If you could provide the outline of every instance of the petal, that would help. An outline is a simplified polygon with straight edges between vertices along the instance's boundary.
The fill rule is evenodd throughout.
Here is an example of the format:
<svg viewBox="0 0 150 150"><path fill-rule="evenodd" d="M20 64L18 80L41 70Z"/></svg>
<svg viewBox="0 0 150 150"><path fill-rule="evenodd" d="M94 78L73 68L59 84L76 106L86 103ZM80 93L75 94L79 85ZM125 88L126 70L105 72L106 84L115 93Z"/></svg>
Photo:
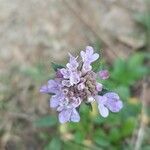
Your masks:
<svg viewBox="0 0 150 150"><path fill-rule="evenodd" d="M70 120L73 122L79 122L80 121L80 117L79 114L76 109L73 109L72 111Z"/></svg>
<svg viewBox="0 0 150 150"><path fill-rule="evenodd" d="M56 93L60 92L60 83L58 81L54 80L49 80L48 83L48 89L49 93L53 93L58 94Z"/></svg>
<svg viewBox="0 0 150 150"><path fill-rule="evenodd" d="M94 51L93 47L89 46L87 46L86 49L86 53L88 56L92 55Z"/></svg>
<svg viewBox="0 0 150 150"><path fill-rule="evenodd" d="M79 65L78 61L77 63L77 58L76 58L70 54L69 53L70 58L69 63L65 66L68 66L66 67L70 69L68 70L76 70Z"/></svg>
<svg viewBox="0 0 150 150"><path fill-rule="evenodd" d="M92 62L96 61L99 57L99 54L95 53L96 54L93 54L90 60Z"/></svg>
<svg viewBox="0 0 150 150"><path fill-rule="evenodd" d="M68 70L64 68L60 69L60 71L61 73L65 79L69 79L70 75L70 74L69 70Z"/></svg>
<svg viewBox="0 0 150 150"><path fill-rule="evenodd" d="M68 110L63 110L60 112L58 117L59 117L60 124L61 123L65 123L69 121L70 121L70 119L72 111L71 109L66 109Z"/></svg>
<svg viewBox="0 0 150 150"><path fill-rule="evenodd" d="M95 98L99 106L100 105L105 105L107 101L107 97L103 96L96 96Z"/></svg>
<svg viewBox="0 0 150 150"><path fill-rule="evenodd" d="M102 117L106 118L109 114L109 112L108 108L103 105L100 105L99 103L98 108L100 113Z"/></svg>
<svg viewBox="0 0 150 150"><path fill-rule="evenodd" d="M82 51L81 50L80 55L82 57L83 63L85 60L85 53L86 52Z"/></svg>
<svg viewBox="0 0 150 150"><path fill-rule="evenodd" d="M57 96L52 96L50 100L50 106L51 108L55 108L58 107L59 103L59 100Z"/></svg>
<svg viewBox="0 0 150 150"><path fill-rule="evenodd" d="M72 72L70 76L70 84L72 85L76 84L80 82L80 77L76 72Z"/></svg>
<svg viewBox="0 0 150 150"><path fill-rule="evenodd" d="M110 111L114 112L118 112L122 109L123 105L122 101L113 99L108 99L106 106Z"/></svg>
<svg viewBox="0 0 150 150"><path fill-rule="evenodd" d="M114 92L109 92L103 95L105 96L109 99L114 99L119 100L120 99L118 94Z"/></svg>
<svg viewBox="0 0 150 150"><path fill-rule="evenodd" d="M41 93L45 93L48 94L49 93L47 85L45 85L41 87L40 90Z"/></svg>
<svg viewBox="0 0 150 150"><path fill-rule="evenodd" d="M83 68L81 69L85 72L89 72L88 71L92 70L92 67L89 62L87 64L87 62L83 64Z"/></svg>

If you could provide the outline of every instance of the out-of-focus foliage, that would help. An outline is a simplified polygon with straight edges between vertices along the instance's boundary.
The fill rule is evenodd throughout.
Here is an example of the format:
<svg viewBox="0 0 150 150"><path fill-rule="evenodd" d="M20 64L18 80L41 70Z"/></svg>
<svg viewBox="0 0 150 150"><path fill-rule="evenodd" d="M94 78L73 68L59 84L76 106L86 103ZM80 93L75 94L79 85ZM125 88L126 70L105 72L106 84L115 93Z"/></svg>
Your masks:
<svg viewBox="0 0 150 150"><path fill-rule="evenodd" d="M107 81L100 81L110 90L112 89L117 91L124 103L124 106L121 112L116 114L111 113L108 118L102 118L98 112L97 107L94 103L92 112L87 105L82 105L80 109L81 119L80 123L69 123L65 125L61 125L56 123L56 118L50 117L45 117L37 120L35 123L36 126L41 128L50 127L48 128L55 127L56 129L56 134L51 135L51 133L42 133L44 136L43 140L46 142L45 149L43 150L54 150L52 149L58 150L62 149L66 150L73 149L71 150L77 149L82 150L91 149L95 150L100 149L105 149L118 150L122 149L126 150L132 147L131 139L135 128L139 126L138 121L138 115L141 109L140 99L132 97L131 91L133 84L135 84L144 76L149 73L148 69L144 64L145 59L148 55L144 53L137 53L125 60L118 58L110 68L110 79ZM64 137L66 136L70 137L68 140ZM38 136L42 139L43 136ZM97 64L94 65L99 67Z"/></svg>

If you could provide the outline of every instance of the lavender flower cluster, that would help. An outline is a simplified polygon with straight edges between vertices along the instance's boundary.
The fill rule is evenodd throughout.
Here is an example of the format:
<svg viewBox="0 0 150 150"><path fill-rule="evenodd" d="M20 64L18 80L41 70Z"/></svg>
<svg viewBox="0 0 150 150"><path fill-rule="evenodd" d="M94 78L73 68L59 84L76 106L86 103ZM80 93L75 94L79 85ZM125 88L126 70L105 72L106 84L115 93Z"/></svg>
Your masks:
<svg viewBox="0 0 150 150"><path fill-rule="evenodd" d="M58 116L60 123L64 123L72 121L73 122L78 122L80 121L80 117L78 109L82 103L90 104L96 101L96 102L98 106L99 113L100 113L102 117L107 117L109 114L109 110L112 112L118 112L122 109L123 105L123 104L119 97L117 93L111 92L110 92L103 94L102 95L103 85L95 80L98 78L105 80L109 78L109 74L107 70L102 70L97 73L96 73L92 70L92 66L91 64L99 58L99 54L95 53L94 52L93 48L91 46L87 46L85 51L81 51L80 53L81 59L82 60L78 61L79 57L75 57L70 54L69 53L70 58L69 63L66 64L66 67L58 67L56 70L56 74L54 79L48 81L47 85L45 85L40 88L40 92L42 93L51 94L50 105L51 108L55 108L58 112L59 114Z"/></svg>

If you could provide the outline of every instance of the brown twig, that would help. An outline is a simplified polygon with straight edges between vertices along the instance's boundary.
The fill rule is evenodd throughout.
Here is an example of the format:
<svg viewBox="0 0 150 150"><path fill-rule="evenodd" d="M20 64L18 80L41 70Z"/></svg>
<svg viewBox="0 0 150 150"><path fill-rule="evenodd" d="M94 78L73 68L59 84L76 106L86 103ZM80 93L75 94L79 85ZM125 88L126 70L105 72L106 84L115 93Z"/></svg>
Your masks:
<svg viewBox="0 0 150 150"><path fill-rule="evenodd" d="M142 100L142 108L141 113L140 126L138 130L137 137L135 141L135 146L134 150L140 150L142 145L143 140L145 132L145 129L147 125L147 117L148 119L147 114L147 109L146 105L147 107L146 102L147 104L146 100L147 84L144 80L143 83L143 90L141 98Z"/></svg>

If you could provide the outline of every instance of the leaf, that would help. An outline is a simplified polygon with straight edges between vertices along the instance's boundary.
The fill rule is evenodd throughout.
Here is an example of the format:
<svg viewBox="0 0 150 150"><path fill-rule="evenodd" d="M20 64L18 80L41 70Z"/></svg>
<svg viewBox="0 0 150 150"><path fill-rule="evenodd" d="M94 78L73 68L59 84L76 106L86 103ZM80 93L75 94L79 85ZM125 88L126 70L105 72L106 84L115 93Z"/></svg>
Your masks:
<svg viewBox="0 0 150 150"><path fill-rule="evenodd" d="M57 124L57 118L55 117L50 116L47 116L40 118L35 121L34 123L36 127L51 127Z"/></svg>
<svg viewBox="0 0 150 150"><path fill-rule="evenodd" d="M134 69L138 66L140 65L140 67L143 63L144 59L144 54L142 53L137 53L133 55L127 60L127 64L129 68Z"/></svg>
<svg viewBox="0 0 150 150"><path fill-rule="evenodd" d="M135 118L131 117L129 118L125 121L121 130L122 132L121 133L123 137L125 137L131 135L136 125L136 122Z"/></svg>
<svg viewBox="0 0 150 150"><path fill-rule="evenodd" d="M56 70L60 69L64 68L64 66L59 64L57 64L53 62L51 64L53 69L55 70L53 71L58 71Z"/></svg>
<svg viewBox="0 0 150 150"><path fill-rule="evenodd" d="M127 100L130 96L130 91L129 87L125 86L121 86L121 85L117 87L116 90L116 91L119 95L122 100Z"/></svg>
<svg viewBox="0 0 150 150"><path fill-rule="evenodd" d="M74 140L78 143L82 143L85 137L84 132L80 132L79 130L75 133L74 138Z"/></svg>
<svg viewBox="0 0 150 150"><path fill-rule="evenodd" d="M119 141L121 137L120 134L120 130L117 128L112 128L109 134L109 140L114 143L118 143L118 141Z"/></svg>
<svg viewBox="0 0 150 150"><path fill-rule="evenodd" d="M49 144L43 149L45 150L61 150L61 146L62 144L59 138L55 137L56 138L53 138Z"/></svg>
<svg viewBox="0 0 150 150"><path fill-rule="evenodd" d="M103 147L107 147L110 146L109 140L108 142L106 139L102 138L100 137L102 136L98 137L94 139L95 143Z"/></svg>
<svg viewBox="0 0 150 150"><path fill-rule="evenodd" d="M125 60L121 59L117 59L114 64L113 67L112 73L111 74L111 78L117 82L122 84L126 84L126 81L128 81L127 72L126 68L126 64Z"/></svg>

